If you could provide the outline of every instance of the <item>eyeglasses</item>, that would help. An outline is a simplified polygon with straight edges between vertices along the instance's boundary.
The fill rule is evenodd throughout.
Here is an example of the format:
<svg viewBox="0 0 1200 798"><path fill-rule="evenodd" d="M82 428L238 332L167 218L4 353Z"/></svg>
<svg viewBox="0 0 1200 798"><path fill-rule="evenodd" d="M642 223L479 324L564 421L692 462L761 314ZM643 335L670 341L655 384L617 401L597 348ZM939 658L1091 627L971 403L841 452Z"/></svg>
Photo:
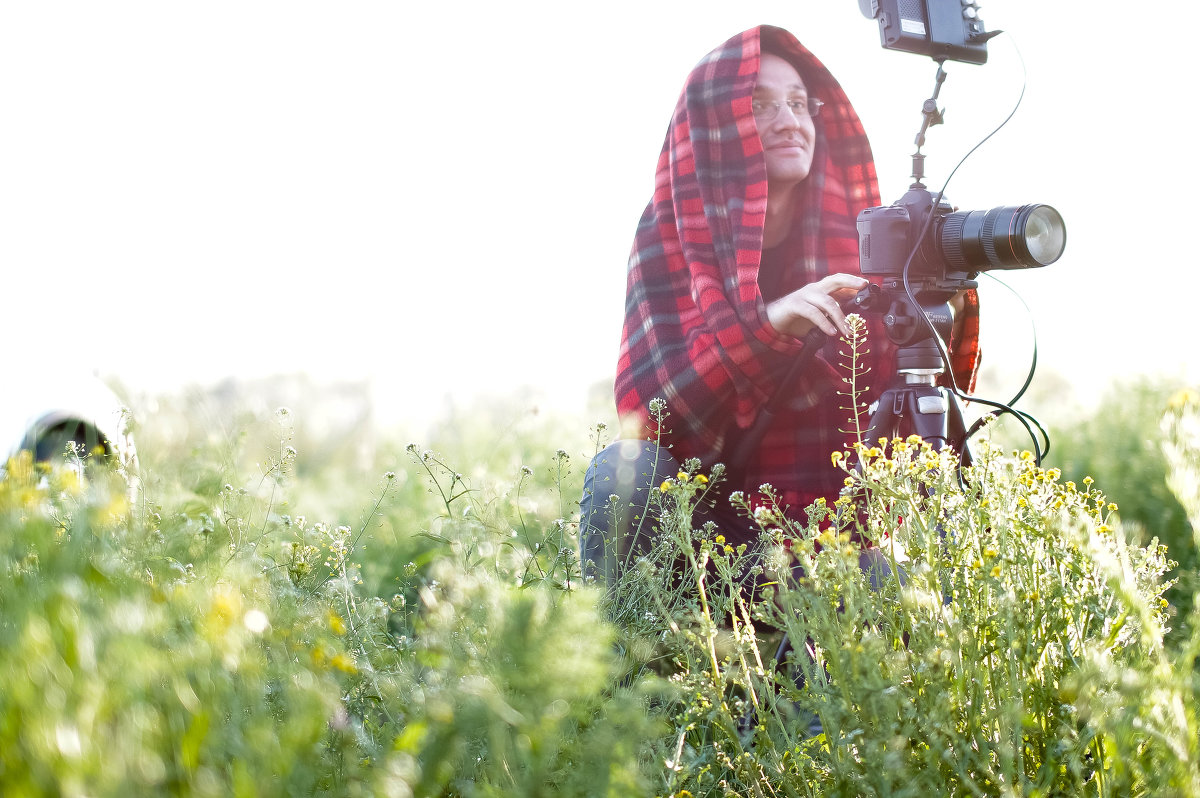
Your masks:
<svg viewBox="0 0 1200 798"><path fill-rule="evenodd" d="M825 102L816 98L810 97L804 100L770 101L752 100L752 111L756 120L760 122L772 122L777 118L782 108L786 106L797 120L806 117L817 117Z"/></svg>

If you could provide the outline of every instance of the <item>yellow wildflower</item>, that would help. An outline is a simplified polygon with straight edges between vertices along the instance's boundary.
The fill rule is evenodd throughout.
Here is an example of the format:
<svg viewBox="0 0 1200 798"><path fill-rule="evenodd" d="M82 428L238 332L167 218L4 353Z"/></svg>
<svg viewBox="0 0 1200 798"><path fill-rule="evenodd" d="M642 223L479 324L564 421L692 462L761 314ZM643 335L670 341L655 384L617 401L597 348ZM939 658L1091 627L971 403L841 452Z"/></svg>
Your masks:
<svg viewBox="0 0 1200 798"><path fill-rule="evenodd" d="M352 658L344 653L338 653L328 661L331 666L347 674L353 674L359 672Z"/></svg>
<svg viewBox="0 0 1200 798"><path fill-rule="evenodd" d="M1200 403L1200 394L1189 388L1184 388L1173 395L1168 402L1168 407L1173 410L1179 410L1184 408L1190 404Z"/></svg>

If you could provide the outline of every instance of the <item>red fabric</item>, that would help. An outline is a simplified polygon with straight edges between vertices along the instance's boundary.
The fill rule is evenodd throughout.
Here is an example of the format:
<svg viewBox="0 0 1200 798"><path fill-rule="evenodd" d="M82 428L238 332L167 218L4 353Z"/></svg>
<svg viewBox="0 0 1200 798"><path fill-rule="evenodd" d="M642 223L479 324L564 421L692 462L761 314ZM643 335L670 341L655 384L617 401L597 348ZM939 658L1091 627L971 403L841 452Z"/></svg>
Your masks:
<svg viewBox="0 0 1200 798"><path fill-rule="evenodd" d="M836 79L789 32L763 25L733 37L702 60L687 78L658 162L654 194L639 223L629 264L626 310L615 388L618 412L648 424L647 406L654 397L665 399L670 415L663 435L677 459L699 457L706 468L723 461L775 391L803 343L776 332L767 320L759 279L767 195L766 167L750 104L763 49L787 58L801 74L811 95L826 103L816 120L817 144L811 173L798 190L804 191L788 242L770 250L771 269L782 268L783 288L789 292L834 272L859 273L856 219L862 209L881 204L870 147L861 123ZM837 342L830 342L788 391L793 396L742 473L732 475L728 489L752 492L764 481L773 484L797 511L817 496L835 497L842 477L830 464L830 454L853 438L838 431L849 426L837 392L847 372L838 366ZM882 391L894 370L894 349L877 318L869 318L869 387ZM969 341L954 343L956 379L963 390L974 378L977 324L968 319Z"/></svg>
<svg viewBox="0 0 1200 798"><path fill-rule="evenodd" d="M979 300L977 291L972 290L965 292L963 309L956 317L956 334L950 343L950 360L957 388L961 393L970 394L975 390L981 356L979 341Z"/></svg>

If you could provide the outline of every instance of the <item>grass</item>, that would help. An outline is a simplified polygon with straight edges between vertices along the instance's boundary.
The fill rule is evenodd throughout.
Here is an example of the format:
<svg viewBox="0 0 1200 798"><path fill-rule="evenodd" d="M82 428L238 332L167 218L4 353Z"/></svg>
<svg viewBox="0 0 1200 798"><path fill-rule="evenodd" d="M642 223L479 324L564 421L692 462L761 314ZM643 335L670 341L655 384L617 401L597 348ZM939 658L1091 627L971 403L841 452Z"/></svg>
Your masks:
<svg viewBox="0 0 1200 798"><path fill-rule="evenodd" d="M837 504L811 507L811 523L797 526L772 505L744 506L762 530L759 549L732 549L713 528L692 528L690 507L721 478L714 464L691 463L655 497L659 546L610 591L581 579L575 541L581 466L597 445L559 420L522 418L501 436L487 408L476 408L422 445L378 439L368 457L353 439L342 447L306 440L302 418L289 411L226 415L224 423L140 429L140 490L132 495L123 476L68 460L49 468L15 460L0 487L0 789L4 795L944 795L1199 795L1196 656L1200 655L1200 608L1169 595L1170 553L1151 537L1130 534L1097 483L1072 480L1018 452L983 446L969 470L912 439L838 453L849 484ZM1179 393L1162 415L1171 490L1197 525L1200 399ZM871 540L895 576L873 586L858 565L857 539ZM183 405L165 418L212 418L201 408ZM795 645L779 662L774 657L783 635Z"/></svg>

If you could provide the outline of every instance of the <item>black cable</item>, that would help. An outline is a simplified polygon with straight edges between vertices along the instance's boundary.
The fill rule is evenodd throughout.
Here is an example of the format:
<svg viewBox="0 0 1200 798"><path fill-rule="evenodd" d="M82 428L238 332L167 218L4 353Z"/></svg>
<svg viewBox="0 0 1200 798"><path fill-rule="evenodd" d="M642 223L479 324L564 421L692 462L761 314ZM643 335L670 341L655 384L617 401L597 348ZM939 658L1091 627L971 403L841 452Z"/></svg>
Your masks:
<svg viewBox="0 0 1200 798"><path fill-rule="evenodd" d="M997 418L1005 412L1011 412L1024 425L1027 433L1033 438L1033 433L1026 422L1031 422L1041 435L1044 445L1038 452L1038 460L1039 466L1042 458L1050 453L1050 437L1037 419L1022 411L1017 411L1011 407L1021 398L1030 386L1036 370L1038 356L1036 326L1028 305L1014 289L1003 281L989 273L987 276L1008 290L1025 308L1032 332L1032 348L1030 365L1023 384L1016 394L1005 403L1000 404L1007 410L994 411L977 419L967 433L968 438L976 432L991 418Z"/></svg>
<svg viewBox="0 0 1200 798"><path fill-rule="evenodd" d="M1030 415L1011 406L1024 392L1032 380L1033 370L1036 366L1036 347L1031 370L1025 384L1015 398L1006 403L998 402L964 394L958 387L948 353L931 320L923 312L918 314L928 328L944 366L951 392L962 401L970 401L997 409L988 415L995 417L1007 413L1015 416L1025 429L1033 445L1036 462L1040 465L1044 456L1049 450L1049 438L1044 428ZM935 213L940 206L950 181L969 157L1008 124L1020 107L1027 87L1027 70L1018 48L1012 43L1022 68L1022 81L1020 93L1012 109L1002 121L963 156L947 176L933 202L916 242L903 267L901 277L907 299L915 308L921 308L909 279L910 268L932 224ZM1040 431L1046 446L1043 450L1030 426L1030 421ZM939 60L938 88L944 80L944 64ZM965 435L969 439L983 424L977 421Z"/></svg>

